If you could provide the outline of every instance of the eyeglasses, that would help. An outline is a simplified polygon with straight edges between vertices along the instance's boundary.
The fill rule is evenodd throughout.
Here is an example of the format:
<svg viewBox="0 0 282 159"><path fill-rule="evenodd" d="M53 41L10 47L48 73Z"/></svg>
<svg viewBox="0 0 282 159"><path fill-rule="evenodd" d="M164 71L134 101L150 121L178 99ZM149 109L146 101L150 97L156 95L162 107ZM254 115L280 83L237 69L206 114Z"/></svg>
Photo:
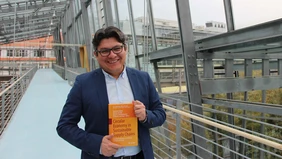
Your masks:
<svg viewBox="0 0 282 159"><path fill-rule="evenodd" d="M105 57L109 56L109 55L111 51L115 54L118 54L122 52L123 50L124 45L120 45L122 46L116 46L110 49L103 49L98 51L97 49L96 51L98 54L99 52L101 56Z"/></svg>

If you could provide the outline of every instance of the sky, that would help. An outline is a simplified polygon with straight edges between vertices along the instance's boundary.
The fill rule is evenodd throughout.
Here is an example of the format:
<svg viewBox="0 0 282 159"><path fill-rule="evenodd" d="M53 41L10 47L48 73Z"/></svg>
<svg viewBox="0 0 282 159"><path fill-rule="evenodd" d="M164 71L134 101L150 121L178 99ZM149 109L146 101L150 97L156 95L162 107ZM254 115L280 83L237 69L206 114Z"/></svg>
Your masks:
<svg viewBox="0 0 282 159"><path fill-rule="evenodd" d="M282 10L281 8L282 4L282 0L232 0L233 13L235 26L235 29L243 28L249 26L277 19L282 18ZM189 0L191 10L192 22L197 25L204 25L208 21L215 21L222 22L226 23L225 17L223 0ZM152 2L154 12L153 13L155 18L167 19L172 20L177 20L177 16L176 9L175 0L151 0ZM144 0L132 0L133 12L134 18L144 16ZM129 19L128 11L123 9L120 13L121 19ZM119 8L123 7L124 9L127 4L127 0L118 0Z"/></svg>

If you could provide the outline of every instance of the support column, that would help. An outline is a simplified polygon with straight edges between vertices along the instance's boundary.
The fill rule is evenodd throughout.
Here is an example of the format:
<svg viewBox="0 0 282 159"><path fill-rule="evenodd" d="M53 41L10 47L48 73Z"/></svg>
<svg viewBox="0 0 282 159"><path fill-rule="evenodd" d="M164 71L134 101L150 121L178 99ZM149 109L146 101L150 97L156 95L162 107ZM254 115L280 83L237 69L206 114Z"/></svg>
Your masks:
<svg viewBox="0 0 282 159"><path fill-rule="evenodd" d="M156 51L157 50L157 46L156 35L155 31L154 18L153 13L151 0L147 0L148 13L149 19L149 24L151 36L152 47L152 51ZM160 81L161 79L159 77L159 71L157 61L154 61L153 64L155 76L156 83L158 92L161 93L162 93L162 91Z"/></svg>
<svg viewBox="0 0 282 159"><path fill-rule="evenodd" d="M282 73L282 59L277 59L278 63L278 75L280 75L281 77Z"/></svg>
<svg viewBox="0 0 282 159"><path fill-rule="evenodd" d="M15 2L14 15L14 27L13 40L14 44L15 44L15 40L16 28L15 29L16 25L17 13L17 6ZM13 71L13 75L16 75L15 70L15 66L16 68L15 63L15 45L13 47L13 62L14 64L13 69L12 73Z"/></svg>
<svg viewBox="0 0 282 159"><path fill-rule="evenodd" d="M65 32L64 41L66 44L70 42L70 40L69 40L71 36L71 32L70 28L71 28L73 23L73 26L75 22L72 22L74 18L73 18L74 8L73 10L74 4L74 0L71 0L70 3L68 10L67 10L64 19L65 17ZM71 64L72 58L69 45L64 47L64 52L66 59L65 63L65 67L70 67L72 66Z"/></svg>
<svg viewBox="0 0 282 159"><path fill-rule="evenodd" d="M89 67L92 66L92 61L93 49L93 45L91 44L92 38L90 29L89 18L86 6L86 0L81 0L82 17L83 21L84 33L85 39L85 43L87 50L89 66L87 67L89 68L88 72L89 71L93 70L93 68Z"/></svg>
<svg viewBox="0 0 282 159"><path fill-rule="evenodd" d="M262 76L269 76L270 74L270 70L269 59L262 59ZM266 90L262 90L262 103L266 103ZM265 134L265 125L263 124L261 124L260 128L260 132L261 134ZM260 159L264 159L265 157L265 152L260 150ZM265 122L265 114L263 113L261 113L261 121L264 122ZM265 145L264 144L260 144L260 148L263 149L265 149Z"/></svg>
<svg viewBox="0 0 282 159"><path fill-rule="evenodd" d="M105 23L106 27L110 26L114 26L113 17L111 5L111 0L102 0L104 13Z"/></svg>
<svg viewBox="0 0 282 159"><path fill-rule="evenodd" d="M137 69L139 70L141 69L140 64L140 62L137 56L138 54L138 46L136 36L136 32L135 30L134 19L132 5L131 0L127 0L128 4L129 18L129 19L131 26L131 30L133 46L133 50L135 55L135 59L136 63L135 64Z"/></svg>
<svg viewBox="0 0 282 159"><path fill-rule="evenodd" d="M152 49L152 51L156 51L157 50L157 46L156 35L155 31L154 18L153 13L151 0L147 0L148 13L149 19L149 25L151 32Z"/></svg>
<svg viewBox="0 0 282 159"><path fill-rule="evenodd" d="M154 61L153 63L154 67L155 77L156 82L155 80L157 88L158 92L158 93L162 93L161 84L160 80L161 80L159 75L159 71L157 61Z"/></svg>
<svg viewBox="0 0 282 159"><path fill-rule="evenodd" d="M235 29L234 25L233 12L232 8L232 4L231 0L224 0L225 15L226 19L227 26L228 32L233 31Z"/></svg>
<svg viewBox="0 0 282 159"><path fill-rule="evenodd" d="M204 78L208 78L209 79L214 78L214 67L212 59L203 59L203 76ZM213 132L213 138L215 143L219 144L218 140L218 136L217 131L218 133L218 128L214 127L212 129L216 132ZM213 152L217 155L219 155L219 148L222 148L215 144L213 146ZM212 118L216 120L217 120L217 113L212 112ZM215 110L216 108L216 106L214 105L212 105L212 109ZM213 94L211 95L214 100L215 96L215 95Z"/></svg>
<svg viewBox="0 0 282 159"><path fill-rule="evenodd" d="M113 0L114 4L115 11L116 25L119 29L120 27L120 23L119 20L120 22L119 17L119 13L118 9L117 0Z"/></svg>
<svg viewBox="0 0 282 159"><path fill-rule="evenodd" d="M245 59L244 66L244 70L245 78L249 78L250 77L251 79L252 75L253 67L252 63L252 59ZM243 143L240 142L239 147L239 153L245 156L246 145L244 143L248 142L247 141L246 138L242 137L240 137L240 141L242 141ZM242 128L246 129L247 123L248 122L244 119L242 119ZM244 101L248 101L248 92L246 92L248 91L244 92ZM243 110L243 116L246 116L246 110ZM238 155L239 159L243 159L243 157Z"/></svg>
<svg viewBox="0 0 282 159"><path fill-rule="evenodd" d="M225 77L233 77L233 66L234 60L232 59L226 59L225 62ZM228 115L228 123L232 125L234 125L234 109L232 108L226 108L228 109L228 113L232 115ZM231 150L236 151L235 141L233 140L235 137L236 136L232 133L229 133L229 135L231 138L229 140L229 146ZM231 152L230 153L230 159L236 159L235 153ZM233 99L233 94L231 93L227 93L227 99Z"/></svg>
<svg viewBox="0 0 282 159"><path fill-rule="evenodd" d="M193 31L192 26L192 22L189 3L189 0L185 0L179 1L180 0L175 0L177 9L178 20L180 32L181 40L182 55L184 60L185 76L186 80L186 84L188 96L188 101L194 104L200 105L202 104L201 97L201 93L199 79L198 75L197 62L195 48ZM205 140L195 135L193 135L193 141L195 144L200 146L194 146L194 150L196 154L205 159L209 158L209 155L206 150L207 144ZM203 126L201 122L195 120L191 120L192 122L192 129L193 133L205 138L205 129L193 124L196 123ZM203 111L202 107L197 107L190 104L190 111L194 114L198 114L202 115ZM198 147L201 146L202 148Z"/></svg>

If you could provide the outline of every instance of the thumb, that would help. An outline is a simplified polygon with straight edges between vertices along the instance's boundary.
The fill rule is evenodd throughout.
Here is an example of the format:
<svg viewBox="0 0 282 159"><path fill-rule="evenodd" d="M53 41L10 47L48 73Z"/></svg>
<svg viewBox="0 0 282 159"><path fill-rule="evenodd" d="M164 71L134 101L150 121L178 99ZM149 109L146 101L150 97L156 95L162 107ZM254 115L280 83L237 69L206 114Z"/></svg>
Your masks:
<svg viewBox="0 0 282 159"><path fill-rule="evenodd" d="M112 139L114 135L112 134L108 135L106 135L105 138L109 140L111 140Z"/></svg>

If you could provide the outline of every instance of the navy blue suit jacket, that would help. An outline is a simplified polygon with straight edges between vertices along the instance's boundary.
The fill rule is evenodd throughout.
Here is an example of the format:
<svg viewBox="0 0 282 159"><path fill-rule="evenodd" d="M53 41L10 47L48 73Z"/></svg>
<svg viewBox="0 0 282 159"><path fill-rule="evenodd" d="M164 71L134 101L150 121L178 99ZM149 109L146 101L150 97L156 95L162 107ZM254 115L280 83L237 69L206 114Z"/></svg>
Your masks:
<svg viewBox="0 0 282 159"><path fill-rule="evenodd" d="M60 117L57 128L57 131L60 136L74 146L82 150L81 158L84 159L107 158L100 156L100 147L103 137L108 134L108 98L104 74L101 69L97 69L97 70L77 76L74 85L70 91ZM126 69L130 84L133 92L134 100L139 100L145 105L147 112L147 121L144 123L138 122L138 131L139 143L144 154L145 159L152 159L154 158L149 131L150 128L162 125L166 119L166 115L159 98L158 94L148 73L127 67ZM80 129L77 124L80 120L81 116L84 118L85 124L85 130Z"/></svg>

